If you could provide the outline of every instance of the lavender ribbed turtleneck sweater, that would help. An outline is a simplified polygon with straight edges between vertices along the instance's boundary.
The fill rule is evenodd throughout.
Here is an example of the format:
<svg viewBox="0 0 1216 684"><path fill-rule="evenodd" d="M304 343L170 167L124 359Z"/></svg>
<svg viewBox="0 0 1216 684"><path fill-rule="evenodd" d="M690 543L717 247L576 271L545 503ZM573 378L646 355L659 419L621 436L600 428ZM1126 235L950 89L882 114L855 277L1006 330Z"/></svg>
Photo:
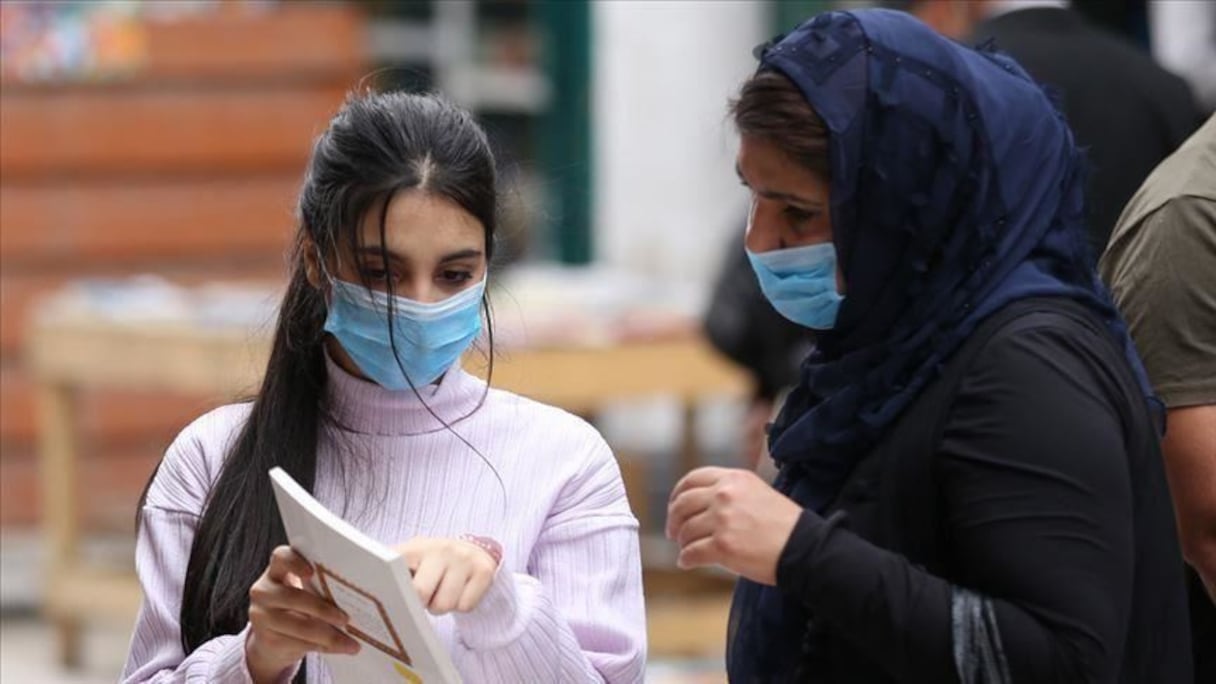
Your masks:
<svg viewBox="0 0 1216 684"><path fill-rule="evenodd" d="M554 683L642 681L646 645L637 524L630 510L616 461L598 433L582 420L563 411L503 391L486 389L485 383L455 367L438 384L422 389L426 403L489 461L489 465L435 419L413 392L393 392L351 376L329 361L329 392L343 430L324 433L319 447L315 497L381 543L396 544L415 536L456 537L465 532L492 537L501 543L505 553L496 579L480 605L470 613L432 617L432 623L466 682ZM217 408L186 428L169 449L142 508L136 560L144 596L123 678L123 682L250 682L244 659L245 632L214 638L190 654L183 653L178 622L182 589L193 536L206 498L229 446L249 414L248 403ZM309 682L331 682L323 660L312 654L307 659Z"/></svg>

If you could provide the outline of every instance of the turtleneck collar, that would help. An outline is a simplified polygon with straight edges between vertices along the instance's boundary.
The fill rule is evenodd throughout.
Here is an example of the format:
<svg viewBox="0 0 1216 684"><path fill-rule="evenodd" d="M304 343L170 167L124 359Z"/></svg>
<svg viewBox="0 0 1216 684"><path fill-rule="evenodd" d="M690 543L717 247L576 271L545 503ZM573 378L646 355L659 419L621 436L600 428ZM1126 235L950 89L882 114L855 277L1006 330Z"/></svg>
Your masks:
<svg viewBox="0 0 1216 684"><path fill-rule="evenodd" d="M360 433L383 435L405 435L422 434L445 429L443 424L432 415L432 411L450 425L461 421L477 409L486 390L486 385L483 381L465 372L457 365L448 370L438 383L419 388L416 395L413 391L392 391L372 382L355 377L343 369L326 354L328 381L327 391L334 416L341 427Z"/></svg>

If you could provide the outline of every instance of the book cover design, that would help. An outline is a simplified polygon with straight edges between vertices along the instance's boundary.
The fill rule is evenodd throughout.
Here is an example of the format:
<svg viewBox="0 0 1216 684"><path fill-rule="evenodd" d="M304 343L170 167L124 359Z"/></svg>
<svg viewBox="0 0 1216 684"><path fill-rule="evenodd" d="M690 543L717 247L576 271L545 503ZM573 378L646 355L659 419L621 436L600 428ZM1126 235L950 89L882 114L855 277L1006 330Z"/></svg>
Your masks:
<svg viewBox="0 0 1216 684"><path fill-rule="evenodd" d="M318 563L316 569L323 592L323 596L340 607L352 618L347 628L349 634L401 661L408 666L412 663L382 603L375 596L342 578L327 567Z"/></svg>

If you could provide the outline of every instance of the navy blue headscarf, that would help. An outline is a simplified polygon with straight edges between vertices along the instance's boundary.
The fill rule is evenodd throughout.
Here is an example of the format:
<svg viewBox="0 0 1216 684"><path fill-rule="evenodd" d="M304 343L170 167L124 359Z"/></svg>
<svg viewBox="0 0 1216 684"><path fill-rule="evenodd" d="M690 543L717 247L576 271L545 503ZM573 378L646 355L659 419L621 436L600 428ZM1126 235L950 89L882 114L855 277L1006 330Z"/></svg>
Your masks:
<svg viewBox="0 0 1216 684"><path fill-rule="evenodd" d="M862 10L819 14L762 53L760 69L779 71L794 82L829 129L831 220L847 291L834 329L818 334L817 347L803 364L800 380L770 432L771 452L780 469L777 488L807 509L825 510L858 460L870 451L981 321L1012 301L1039 296L1065 297L1090 307L1122 344L1148 398L1152 391L1125 327L1094 270L1084 233L1083 159L1058 108L1013 59L989 50L967 48L941 36L904 12ZM736 590L728 655L731 682L779 681L791 666L809 615L774 589L741 580Z"/></svg>

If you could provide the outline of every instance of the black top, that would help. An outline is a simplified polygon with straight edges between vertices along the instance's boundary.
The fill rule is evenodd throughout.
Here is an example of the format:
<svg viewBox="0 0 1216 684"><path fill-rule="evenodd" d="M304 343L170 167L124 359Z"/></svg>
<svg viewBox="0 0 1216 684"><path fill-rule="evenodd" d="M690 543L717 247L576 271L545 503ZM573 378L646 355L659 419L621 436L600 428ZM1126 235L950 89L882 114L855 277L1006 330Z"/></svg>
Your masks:
<svg viewBox="0 0 1216 684"><path fill-rule="evenodd" d="M1101 253L1123 207L1155 166L1185 141L1202 120L1187 82L1157 65L1150 56L1120 36L1087 23L1080 14L1064 8L1033 8L1005 13L981 24L973 33L976 43L993 38L998 49L1014 57L1035 80L1056 88L1062 96L1064 113L1079 145L1089 149L1090 175L1087 197L1090 207L1089 228L1095 255Z"/></svg>
<svg viewBox="0 0 1216 684"><path fill-rule="evenodd" d="M777 586L800 601L813 616L803 643L802 668L788 681L851 682L1186 682L1191 679L1190 648L1181 558L1154 422L1123 357L1100 322L1081 307L1059 300L1029 300L1010 305L986 322L850 477L826 519L805 511L779 561Z"/></svg>

